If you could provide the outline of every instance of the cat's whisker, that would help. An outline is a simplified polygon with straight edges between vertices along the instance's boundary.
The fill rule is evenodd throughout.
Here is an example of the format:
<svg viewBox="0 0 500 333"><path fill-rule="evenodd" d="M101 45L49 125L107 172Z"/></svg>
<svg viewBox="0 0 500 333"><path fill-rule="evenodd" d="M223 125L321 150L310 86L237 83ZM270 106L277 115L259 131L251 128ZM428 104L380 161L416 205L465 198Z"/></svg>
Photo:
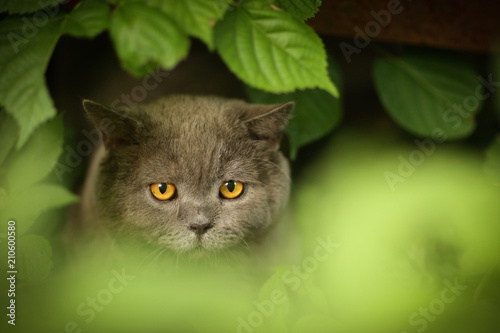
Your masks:
<svg viewBox="0 0 500 333"><path fill-rule="evenodd" d="M217 251L212 251L211 250L210 255L207 259L209 266L210 264L214 265L218 265L219 261L218 255Z"/></svg>
<svg viewBox="0 0 500 333"><path fill-rule="evenodd" d="M249 245L244 238L237 234L235 234L236 236L242 243L247 250L250 250L250 246Z"/></svg>
<svg viewBox="0 0 500 333"><path fill-rule="evenodd" d="M223 248L219 251L223 254L224 254L225 259L226 257L226 261L229 265L229 259L226 252L224 248Z"/></svg>
<svg viewBox="0 0 500 333"><path fill-rule="evenodd" d="M126 230L126 228L125 224L120 224L117 228L116 232L111 238L111 240L113 244L114 245L118 244L118 241L116 241L122 237L122 235L126 235L125 228Z"/></svg>
<svg viewBox="0 0 500 333"><path fill-rule="evenodd" d="M228 249L223 249L227 259L229 265L230 263L231 265L230 259L227 255L227 252L237 263L241 263L240 259L231 251L231 248L226 248Z"/></svg>
<svg viewBox="0 0 500 333"><path fill-rule="evenodd" d="M223 252L221 251L215 251L216 261L217 265L220 265L220 261L221 262L223 258L222 256Z"/></svg>
<svg viewBox="0 0 500 333"><path fill-rule="evenodd" d="M159 248L154 250L146 256L141 262L138 267L139 268L140 268L146 263L148 259L157 253L163 250L162 248Z"/></svg>
<svg viewBox="0 0 500 333"><path fill-rule="evenodd" d="M241 258L234 253L230 248L229 251L229 252L236 261L241 264L242 263Z"/></svg>
<svg viewBox="0 0 500 333"><path fill-rule="evenodd" d="M163 248L165 249L162 249L162 251L160 251L150 263L148 266L148 267L156 261L161 255L167 251L167 248Z"/></svg>
<svg viewBox="0 0 500 333"><path fill-rule="evenodd" d="M216 252L217 260L217 264L219 264L219 262L222 262L224 257L222 255L223 253L225 257L226 256L224 252L220 251L218 251Z"/></svg>

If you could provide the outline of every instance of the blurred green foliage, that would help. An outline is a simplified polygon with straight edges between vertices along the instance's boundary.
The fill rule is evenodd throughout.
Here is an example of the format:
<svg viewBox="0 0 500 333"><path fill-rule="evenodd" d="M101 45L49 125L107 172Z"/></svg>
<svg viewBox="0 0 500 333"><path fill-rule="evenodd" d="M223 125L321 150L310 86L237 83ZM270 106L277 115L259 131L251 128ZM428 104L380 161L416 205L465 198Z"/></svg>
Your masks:
<svg viewBox="0 0 500 333"><path fill-rule="evenodd" d="M476 157L443 147L416 169L415 173L393 193L384 178L384 171L398 169L398 155L406 154L416 147L394 144L391 138L364 139L356 132L341 132L311 166L296 186L292 204L294 220L303 255L272 270L252 259L236 261L224 256L196 262L131 248L130 253L112 260L97 247L80 261L43 283L43 287L22 287L18 303L32 316L22 325L58 333L71 322L83 331L102 332L112 331L223 332L434 332L488 332L500 323L497 314L500 309L498 264L500 260L498 190L480 171Z"/></svg>
<svg viewBox="0 0 500 333"><path fill-rule="evenodd" d="M139 77L151 63L171 69L189 53L190 37L200 38L210 50L216 50L227 65L248 87L249 98L255 102L270 103L293 99L297 107L287 131L293 158L301 147L328 134L339 124L342 112L342 74L336 61L327 57L323 42L304 21L316 14L322 1L316 0L236 1L83 0L71 9L29 1L3 0L0 10L12 14L0 22L0 222L17 221L19 273L18 305L19 331L89 332L232 332L486 332L498 327L500 303L498 178L500 155L498 140L488 149L484 168L492 178L485 178L475 157L461 152L448 152L442 142L432 141L433 149L424 154L421 146L397 146L392 138L376 133L340 133L309 167L295 187L292 208L303 255L273 268L260 266L252 258L239 262L219 257L201 265L132 248L129 256L115 256L98 247L51 273L56 252L50 238L53 209L66 206L78 199L51 172L62 152L63 128L45 84L45 72L59 38L64 35L89 38L108 30L123 68ZM475 131L474 117L482 106L489 88L468 62L434 53L414 52L400 56L384 52L372 67L377 94L392 119L410 133L434 139L437 128L445 141L467 137ZM396 183L387 182L387 171L399 177ZM0 242L5 249L6 233L0 230ZM410 157L419 155L419 163L413 163Z"/></svg>

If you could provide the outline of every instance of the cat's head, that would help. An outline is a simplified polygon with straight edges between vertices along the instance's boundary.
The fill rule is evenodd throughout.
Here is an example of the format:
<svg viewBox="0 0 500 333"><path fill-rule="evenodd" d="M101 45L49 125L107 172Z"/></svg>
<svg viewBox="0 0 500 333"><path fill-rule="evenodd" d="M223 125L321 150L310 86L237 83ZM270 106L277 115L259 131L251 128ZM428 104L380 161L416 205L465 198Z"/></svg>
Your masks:
<svg viewBox="0 0 500 333"><path fill-rule="evenodd" d="M279 150L281 136L294 105L290 103L270 105L247 104L243 101L213 97L171 96L149 104L128 110L114 110L89 101L84 101L84 106L90 118L102 133L106 154L100 167L97 184L97 195L99 215L112 231L121 231L143 238L149 243L180 252L200 252L215 251L245 244L250 241L257 240L267 231L288 201L290 182L288 162Z"/></svg>

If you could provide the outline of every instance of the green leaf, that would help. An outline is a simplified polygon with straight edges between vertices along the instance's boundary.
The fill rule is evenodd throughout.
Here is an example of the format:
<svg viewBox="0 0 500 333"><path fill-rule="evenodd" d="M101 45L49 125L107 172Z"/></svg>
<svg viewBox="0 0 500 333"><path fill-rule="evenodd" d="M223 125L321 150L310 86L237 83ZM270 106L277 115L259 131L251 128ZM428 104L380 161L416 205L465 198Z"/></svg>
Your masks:
<svg viewBox="0 0 500 333"><path fill-rule="evenodd" d="M63 206L76 201L78 198L62 186L38 183L48 175L62 150L63 132L62 117L58 117L38 128L33 134L28 141L20 150L12 152L8 157L2 183L7 185L3 197L3 206L0 211L0 220L16 220L18 234L22 234L27 231L41 213L49 209Z"/></svg>
<svg viewBox="0 0 500 333"><path fill-rule="evenodd" d="M422 136L432 136L434 131L443 131L449 139L456 139L465 137L472 133L475 127L473 117L482 104L482 100L476 96L476 90L479 85L475 71L467 64L450 57L445 58L435 55L408 55L398 58L390 56L376 60L374 67L374 74L375 86L382 103L394 120L396 122L411 133Z"/></svg>
<svg viewBox="0 0 500 333"><path fill-rule="evenodd" d="M18 148L22 146L36 127L55 115L56 111L46 86L44 74L53 50L60 35L60 31L63 18L50 19L47 24L39 28L27 25L17 17L11 17L0 23L0 65L0 105L4 107L7 113L13 116L19 126L19 139L17 144Z"/></svg>
<svg viewBox="0 0 500 333"><path fill-rule="evenodd" d="M486 158L484 166L484 170L487 175L492 179L495 184L500 186L500 135L498 135L495 140L488 148L486 151Z"/></svg>
<svg viewBox="0 0 500 333"><path fill-rule="evenodd" d="M6 182L8 191L13 191L19 188L25 188L43 179L49 174L62 151L63 135L63 128L62 117L58 117L37 129L30 138L28 142L19 150L12 153L9 157L6 168L7 179Z"/></svg>
<svg viewBox="0 0 500 333"><path fill-rule="evenodd" d="M241 79L246 83L256 88L276 93L290 92L296 89L319 88L326 90L334 96L338 96L337 90L328 77L326 55L322 42L312 28L294 18L291 14L281 11L275 11L266 1L258 0L248 0L243 2L225 16L215 27L215 41L217 50L230 69Z"/></svg>
<svg viewBox="0 0 500 333"><path fill-rule="evenodd" d="M111 19L110 34L123 67L128 71L134 75L139 76L147 74L147 65L153 62L158 63L166 69L172 68L182 59L186 56L189 48L189 39L172 18L159 10L134 3L127 3L118 6L115 10Z"/></svg>
<svg viewBox="0 0 500 333"><path fill-rule="evenodd" d="M287 332L285 323L290 311L290 299L282 278L285 271L289 271L291 268L283 266L277 269L275 273L267 280L261 288L258 295L258 302L262 307L266 307L269 313L266 313L267 318L264 327L262 327L262 331L269 332Z"/></svg>
<svg viewBox="0 0 500 333"><path fill-rule="evenodd" d="M320 0L276 0L277 4L282 8L283 8L289 12L295 17L301 20L306 20L314 16L314 14L318 12L320 5L321 7L322 1Z"/></svg>
<svg viewBox="0 0 500 333"><path fill-rule="evenodd" d="M87 0L78 4L78 5L67 17L65 28L65 32L77 37L86 37L91 38L96 36L105 30L106 30L109 24L109 16L110 10L107 4L99 0Z"/></svg>
<svg viewBox="0 0 500 333"><path fill-rule="evenodd" d="M197 37L207 44L210 50L214 49L213 27L218 20L222 17L232 0L218 0L214 1L198 0L183 1L173 0L149 0L148 3L156 5L165 13L171 16L179 25L184 31L190 35Z"/></svg>
<svg viewBox="0 0 500 333"><path fill-rule="evenodd" d="M17 249L16 267L18 271L18 278L28 283L33 283L42 281L48 277L53 265L51 258L52 258L52 249L48 240L41 236L35 235L26 235L18 239Z"/></svg>
<svg viewBox="0 0 500 333"><path fill-rule="evenodd" d="M33 12L46 7L54 7L58 5L58 3L65 1L63 0L5 0L0 1L0 13L7 11L11 14L21 14Z"/></svg>
<svg viewBox="0 0 500 333"><path fill-rule="evenodd" d="M7 193L4 204L4 208L0 213L0 217L4 220L13 220L18 224L16 229L19 235L26 233L41 213L47 210L64 206L78 201L78 197L62 186L49 184L38 184L27 187L19 188Z"/></svg>
<svg viewBox="0 0 500 333"><path fill-rule="evenodd" d="M12 117L7 114L3 111L0 111L0 143L1 141L0 150L0 177L3 171L1 171L3 162L8 154L14 146L17 138L17 125Z"/></svg>
<svg viewBox="0 0 500 333"><path fill-rule="evenodd" d="M256 103L269 104L280 103L290 101L296 101L295 109L287 126L286 131L290 145L290 154L292 159L295 159L299 148L324 136L333 130L340 123L342 112L342 99L336 98L321 89L312 89L297 91L287 94L274 94L247 87L247 92L251 101ZM342 88L342 81L340 69L337 63L331 58L329 58L329 74L331 79L337 87Z"/></svg>

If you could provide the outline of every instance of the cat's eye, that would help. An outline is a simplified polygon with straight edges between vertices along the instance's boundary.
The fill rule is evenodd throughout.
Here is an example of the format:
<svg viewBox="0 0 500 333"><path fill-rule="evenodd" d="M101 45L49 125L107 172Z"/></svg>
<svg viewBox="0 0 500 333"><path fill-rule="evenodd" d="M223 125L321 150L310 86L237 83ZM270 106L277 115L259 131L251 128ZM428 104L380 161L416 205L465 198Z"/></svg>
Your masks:
<svg viewBox="0 0 500 333"><path fill-rule="evenodd" d="M234 199L240 196L243 192L244 187L243 183L237 181L229 180L231 181L226 181L220 188L220 196L227 199Z"/></svg>
<svg viewBox="0 0 500 333"><path fill-rule="evenodd" d="M149 186L151 187L150 188L151 192L156 199L163 201L173 199L176 192L176 188L174 184L168 183L154 183Z"/></svg>

